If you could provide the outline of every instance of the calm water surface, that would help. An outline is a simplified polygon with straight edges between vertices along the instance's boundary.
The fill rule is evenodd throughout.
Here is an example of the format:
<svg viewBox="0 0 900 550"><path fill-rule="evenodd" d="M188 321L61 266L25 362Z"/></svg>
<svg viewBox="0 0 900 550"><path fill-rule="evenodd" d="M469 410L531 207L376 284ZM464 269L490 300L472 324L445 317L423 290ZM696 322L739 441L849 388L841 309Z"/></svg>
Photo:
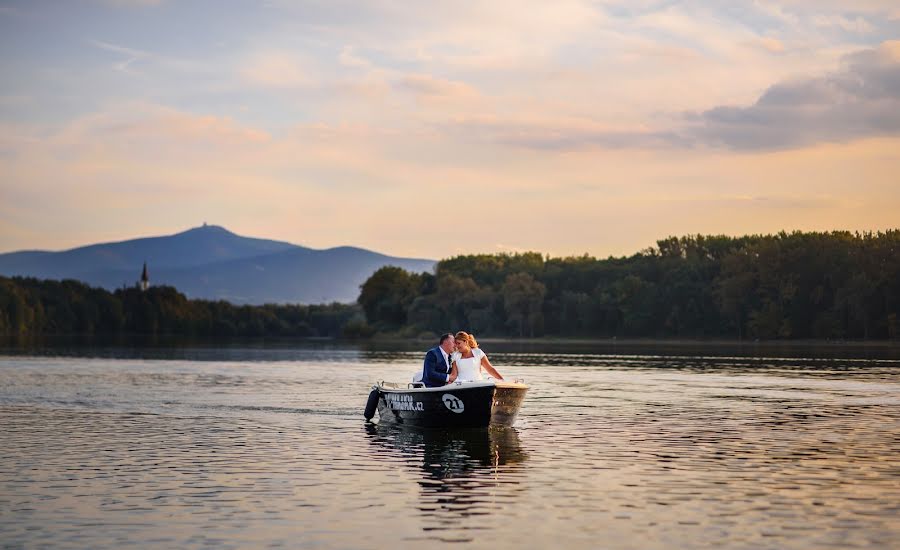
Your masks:
<svg viewBox="0 0 900 550"><path fill-rule="evenodd" d="M361 410L374 380L406 380L421 364L421 352L382 352L351 349L252 349L246 348L63 353L56 356L0 355L0 547L183 547L420 548L472 546L499 548L811 548L900 548L900 360L658 356L579 353L488 353L505 377L522 377L532 386L515 429L456 432L414 431L364 423Z"/></svg>

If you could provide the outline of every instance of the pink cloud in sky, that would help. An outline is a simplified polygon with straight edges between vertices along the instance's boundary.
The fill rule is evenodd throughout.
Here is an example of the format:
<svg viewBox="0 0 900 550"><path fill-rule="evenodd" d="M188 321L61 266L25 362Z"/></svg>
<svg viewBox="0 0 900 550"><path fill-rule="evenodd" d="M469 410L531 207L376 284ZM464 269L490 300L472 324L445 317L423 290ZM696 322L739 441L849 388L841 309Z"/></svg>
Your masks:
<svg viewBox="0 0 900 550"><path fill-rule="evenodd" d="M896 225L900 166L900 19L892 2L861 0L850 11L843 2L666 3L617 1L364 3L271 1L252 10L202 0L197 5L174 2L98 2L82 5L21 3L0 12L0 30L11 47L0 59L14 77L0 82L0 250L62 247L145 234L166 234L207 221L244 233L320 247L351 244L403 255L433 258L463 241L474 251L494 252L497 242L558 254L632 253L670 234L771 232L783 229L877 229ZM459 214L444 224L421 223L422 214L444 206ZM172 32L172 21L195 32Z"/></svg>

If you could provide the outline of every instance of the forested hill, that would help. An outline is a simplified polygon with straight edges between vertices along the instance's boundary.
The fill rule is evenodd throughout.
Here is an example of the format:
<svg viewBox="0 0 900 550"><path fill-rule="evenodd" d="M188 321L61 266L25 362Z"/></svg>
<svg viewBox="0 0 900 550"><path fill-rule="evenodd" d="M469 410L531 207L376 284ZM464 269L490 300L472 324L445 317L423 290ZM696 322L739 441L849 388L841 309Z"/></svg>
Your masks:
<svg viewBox="0 0 900 550"><path fill-rule="evenodd" d="M148 267L152 285L172 286L189 297L243 304L353 302L358 295L360 285L380 267L394 265L413 271L431 271L434 260L392 257L368 250L347 246L318 250L283 242L240 236L218 226L205 225L172 235L134 239L119 242L96 244L59 252L25 251L0 254L0 275L62 280L73 279L111 291L134 284L141 275L144 262Z"/></svg>
<svg viewBox="0 0 900 550"><path fill-rule="evenodd" d="M363 284L359 302L372 329L409 334L464 329L482 336L518 336L809 339L900 339L900 229L881 233L784 233L759 237L693 236L660 240L656 246L629 257L601 259L590 257L546 258L538 253L461 256L439 262L435 274L414 274L392 266L380 269Z"/></svg>
<svg viewBox="0 0 900 550"><path fill-rule="evenodd" d="M0 334L92 334L131 333L200 336L363 336L375 331L410 336L465 329L482 336L550 336L600 338L610 337L807 339L900 339L900 230L879 233L797 233L733 238L696 236L666 239L632 257L600 259L590 257L548 258L538 253L460 256L439 262L434 274L409 272L397 267L383 267L363 283L358 305L237 306L223 301L190 300L172 287L126 288L111 292L74 281L42 281L30 278L0 278Z"/></svg>

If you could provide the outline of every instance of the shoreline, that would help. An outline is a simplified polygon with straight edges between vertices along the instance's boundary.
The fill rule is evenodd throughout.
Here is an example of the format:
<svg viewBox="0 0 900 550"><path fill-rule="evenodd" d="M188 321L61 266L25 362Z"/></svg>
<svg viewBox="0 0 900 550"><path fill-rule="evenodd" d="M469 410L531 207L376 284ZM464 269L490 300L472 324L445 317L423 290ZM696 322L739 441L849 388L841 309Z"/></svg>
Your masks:
<svg viewBox="0 0 900 550"><path fill-rule="evenodd" d="M820 340L816 339L776 340L698 339L676 338L629 338L541 337L527 338L505 337L480 337L476 336L478 343L521 346L670 347L710 347L769 348L792 347L873 348L900 348L900 340ZM0 346L33 343L132 343L160 344L169 343L194 344L234 344L251 343L255 344L270 343L275 344L298 343L341 343L362 345L369 344L430 344L437 338L407 337L388 335L375 335L367 338L266 336L228 337L223 338L201 337L179 334L93 334L72 333L64 334L12 335L0 333Z"/></svg>
<svg viewBox="0 0 900 550"><path fill-rule="evenodd" d="M554 337L519 338L493 337L480 338L476 336L479 344L542 345L605 346L652 347L670 346L675 347L708 346L717 347L807 347L811 346L822 347L867 347L900 348L900 340L817 340L813 339L793 340L733 340L713 339L707 340L648 338L629 338L625 339L609 338L576 338ZM404 338L389 336L382 337L374 336L367 341L382 343L415 342L431 342L431 339L415 338Z"/></svg>
<svg viewBox="0 0 900 550"><path fill-rule="evenodd" d="M160 358L206 357L213 349L251 359L267 352L278 354L283 359L316 350L340 350L366 354L403 353L422 353L436 345L435 338L403 338L388 336L360 339L275 337L271 338L234 338L215 340L168 335L152 337L131 335L105 336L66 335L16 338L0 337L0 356L58 356ZM662 339L641 339L533 338L525 339L484 337L478 341L488 354L578 356L586 355L613 356L692 357L739 357L751 359L796 358L836 360L857 359L900 361L900 341L829 341L825 340L765 341Z"/></svg>
<svg viewBox="0 0 900 550"><path fill-rule="evenodd" d="M582 355L586 354L612 355L755 357L858 358L900 360L900 341L829 341L825 340L765 341L662 339L645 339L531 338L527 339L478 337L480 346L488 353ZM273 337L269 338L232 338L221 340L190 338L179 336L127 336L107 337L69 335L19 338L0 337L0 355L114 354L120 352L139 355L161 353L180 350L184 353L200 353L208 349L241 350L257 353L269 350L287 353L291 350L318 349L353 350L365 353L404 352L422 352L436 345L435 338L402 338L394 336L373 337L368 339L310 338Z"/></svg>

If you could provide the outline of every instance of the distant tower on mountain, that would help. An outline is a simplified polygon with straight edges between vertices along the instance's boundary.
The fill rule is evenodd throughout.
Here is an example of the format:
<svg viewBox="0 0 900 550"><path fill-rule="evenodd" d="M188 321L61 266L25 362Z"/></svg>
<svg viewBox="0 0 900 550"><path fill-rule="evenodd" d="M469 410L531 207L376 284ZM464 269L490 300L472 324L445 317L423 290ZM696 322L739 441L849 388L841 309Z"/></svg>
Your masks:
<svg viewBox="0 0 900 550"><path fill-rule="evenodd" d="M144 262L141 277L138 283L139 288L143 291L146 291L150 285L148 273L147 266L146 262Z"/></svg>

